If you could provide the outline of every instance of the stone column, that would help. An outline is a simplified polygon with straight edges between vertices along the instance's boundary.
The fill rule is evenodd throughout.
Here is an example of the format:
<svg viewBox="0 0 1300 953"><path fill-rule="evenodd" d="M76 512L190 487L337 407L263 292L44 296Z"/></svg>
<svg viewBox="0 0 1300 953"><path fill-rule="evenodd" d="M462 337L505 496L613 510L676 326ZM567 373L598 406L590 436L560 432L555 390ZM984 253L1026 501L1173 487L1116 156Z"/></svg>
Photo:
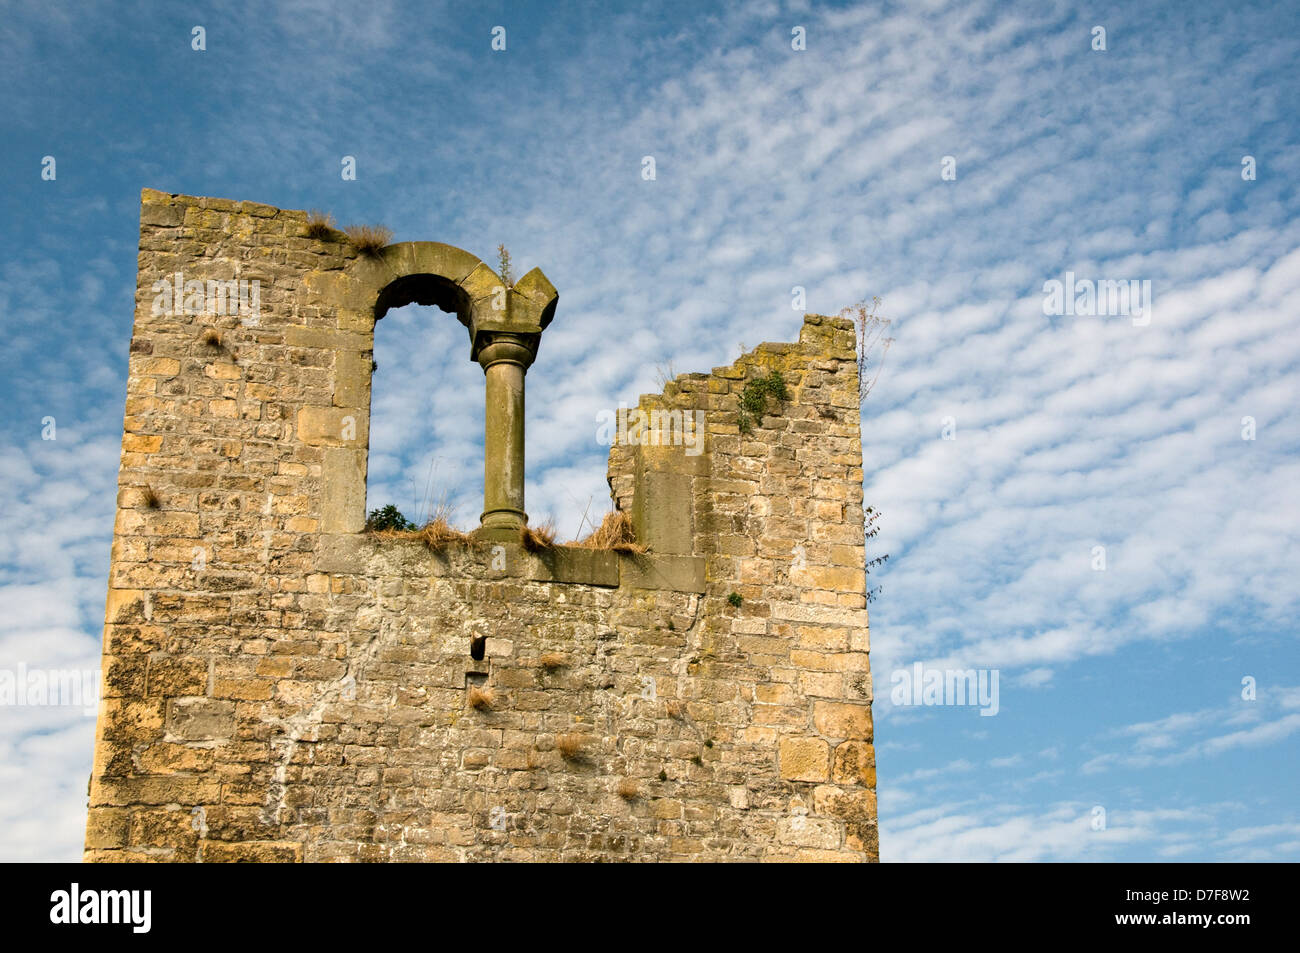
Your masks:
<svg viewBox="0 0 1300 953"><path fill-rule="evenodd" d="M495 333L476 355L486 377L485 440L485 509L481 516L480 538L516 541L527 520L524 504L525 454L524 448L525 374L535 355L522 336L506 333Z"/></svg>

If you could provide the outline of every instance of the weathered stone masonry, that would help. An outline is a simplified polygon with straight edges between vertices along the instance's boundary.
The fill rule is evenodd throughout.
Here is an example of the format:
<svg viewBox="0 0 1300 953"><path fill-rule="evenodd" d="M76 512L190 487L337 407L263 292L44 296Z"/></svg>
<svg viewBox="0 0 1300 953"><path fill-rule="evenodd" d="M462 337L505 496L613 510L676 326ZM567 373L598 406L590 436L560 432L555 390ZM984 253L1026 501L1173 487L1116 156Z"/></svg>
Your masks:
<svg viewBox="0 0 1300 953"><path fill-rule="evenodd" d="M715 373L682 375L640 406L705 410L708 436L698 457L677 446L615 446L609 460L614 503L630 514L647 556L563 547L535 556L516 543L523 517L522 386L557 297L540 271L528 274L502 299L503 281L473 255L438 243L399 243L368 259L344 241L308 238L303 211L144 191L137 296L104 641L103 682L84 856L96 860L876 860L877 847L857 383L852 324L808 315L796 344L765 344ZM373 327L386 308L414 301L453 311L470 330L472 358L485 364L489 466L483 527L476 542L435 553L418 543L377 539L363 532ZM184 281L258 280L261 305L256 316L155 309L156 285L182 272ZM738 399L746 381L777 369L791 391L744 435L737 426ZM491 458L518 450L517 472L492 472ZM471 687L491 689L491 709L470 707ZM486 656L471 658L473 637L486 637Z"/></svg>

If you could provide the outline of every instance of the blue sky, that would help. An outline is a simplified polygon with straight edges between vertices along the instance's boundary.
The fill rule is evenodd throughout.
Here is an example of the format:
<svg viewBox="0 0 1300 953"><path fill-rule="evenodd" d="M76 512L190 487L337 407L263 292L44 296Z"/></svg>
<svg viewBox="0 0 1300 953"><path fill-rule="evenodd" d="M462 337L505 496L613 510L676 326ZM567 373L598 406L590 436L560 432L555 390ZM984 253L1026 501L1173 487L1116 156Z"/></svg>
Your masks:
<svg viewBox="0 0 1300 953"><path fill-rule="evenodd" d="M654 389L657 364L693 372L732 362L742 347L798 335L790 289L806 287L808 311L828 313L879 294L896 342L862 416L867 501L885 514L871 554L890 553L871 614L882 860L1295 860L1300 858L1300 660L1297 655L1300 561L1300 249L1299 10L1290 4L839 3L401 4L6 4L0 16L4 249L1 253L0 458L0 668L97 668L132 313L140 188L327 209L342 223L386 223L400 240L444 240L487 258L504 241L520 274L539 264L562 295L528 383L528 510L570 536L608 501L595 415ZM481 497L481 384L457 322L414 306L390 313L378 326L371 499L415 510L445 495L463 526L475 522ZM0 707L0 859L76 859L80 854L94 721L75 708ZM891 677L913 665L999 671L999 712L891 704ZM1044 315L1043 284L1070 271L1083 278L1151 281L1152 317ZM356 157L356 181L340 178L342 156ZM495 25L506 26L506 51L489 48ZM191 50L193 26L206 28L206 51ZM56 157L57 179L41 179L45 155ZM806 28L806 50L791 49L793 27ZM41 439L43 418L56 418L57 439ZM1092 50L1094 26L1106 28L1106 50ZM645 155L655 156L655 181L640 177ZM943 157L956 159L956 179L941 178Z"/></svg>

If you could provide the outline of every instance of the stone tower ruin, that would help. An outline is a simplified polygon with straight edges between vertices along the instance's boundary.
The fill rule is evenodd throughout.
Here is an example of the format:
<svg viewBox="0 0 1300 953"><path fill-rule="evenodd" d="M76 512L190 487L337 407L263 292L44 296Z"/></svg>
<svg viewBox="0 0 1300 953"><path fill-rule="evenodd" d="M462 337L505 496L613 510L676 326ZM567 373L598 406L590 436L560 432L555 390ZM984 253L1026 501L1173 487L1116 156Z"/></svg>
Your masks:
<svg viewBox="0 0 1300 953"><path fill-rule="evenodd" d="M807 315L796 343L764 344L710 374L684 374L635 408L649 419L702 421L697 453L654 438L616 442L609 456L613 504L629 516L644 553L566 546L537 550L523 544L525 375L556 312L557 292L537 269L511 286L472 254L440 243L395 243L366 256L339 235L311 237L306 214L253 203L143 191L138 279L104 637L102 686L84 858L90 861L876 860L878 851L865 578L863 487L854 327L844 319ZM481 525L470 541L439 548L364 531L374 323L392 306L433 304L461 320L485 377L485 488ZM746 386L778 371L788 392L751 418L740 407Z"/></svg>

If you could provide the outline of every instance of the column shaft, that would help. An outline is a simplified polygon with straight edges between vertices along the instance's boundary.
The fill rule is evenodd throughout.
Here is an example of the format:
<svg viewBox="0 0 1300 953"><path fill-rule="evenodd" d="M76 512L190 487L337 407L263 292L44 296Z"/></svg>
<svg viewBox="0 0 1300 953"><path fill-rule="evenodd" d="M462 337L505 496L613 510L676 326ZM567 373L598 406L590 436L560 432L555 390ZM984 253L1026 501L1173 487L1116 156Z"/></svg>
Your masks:
<svg viewBox="0 0 1300 953"><path fill-rule="evenodd" d="M532 356L531 351L514 339L495 340L480 352L479 361L484 368L486 381L485 406L485 456L484 511L481 517L480 536L503 539L516 539L527 520L524 504L525 455L524 450L525 386L526 367Z"/></svg>

